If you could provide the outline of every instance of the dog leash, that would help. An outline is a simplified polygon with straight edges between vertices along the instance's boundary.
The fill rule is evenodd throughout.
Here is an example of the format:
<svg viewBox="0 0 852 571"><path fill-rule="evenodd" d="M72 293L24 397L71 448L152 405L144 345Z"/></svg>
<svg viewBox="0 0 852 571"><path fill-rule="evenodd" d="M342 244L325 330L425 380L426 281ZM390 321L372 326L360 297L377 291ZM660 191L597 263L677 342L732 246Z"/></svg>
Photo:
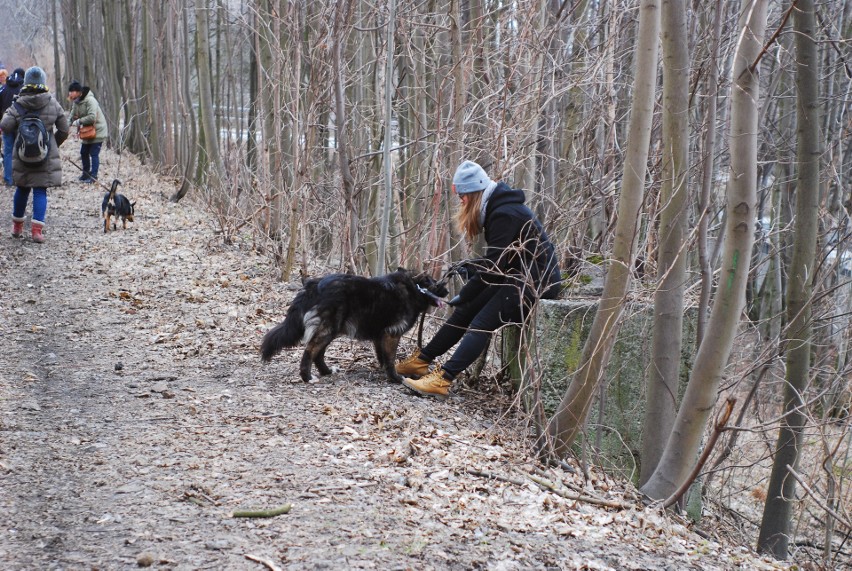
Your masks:
<svg viewBox="0 0 852 571"><path fill-rule="evenodd" d="M441 285L446 286L450 278L456 275L463 277L460 272L463 267L471 262L471 260L464 260L452 264L438 281L436 285ZM419 351L423 348L423 332L427 311L421 312L421 315L418 330L417 343Z"/></svg>
<svg viewBox="0 0 852 571"><path fill-rule="evenodd" d="M72 160L66 157L65 160L73 165L77 168L84 173L86 172L81 166ZM94 179L95 184L100 186L107 191L111 190L111 187L101 183L99 179Z"/></svg>

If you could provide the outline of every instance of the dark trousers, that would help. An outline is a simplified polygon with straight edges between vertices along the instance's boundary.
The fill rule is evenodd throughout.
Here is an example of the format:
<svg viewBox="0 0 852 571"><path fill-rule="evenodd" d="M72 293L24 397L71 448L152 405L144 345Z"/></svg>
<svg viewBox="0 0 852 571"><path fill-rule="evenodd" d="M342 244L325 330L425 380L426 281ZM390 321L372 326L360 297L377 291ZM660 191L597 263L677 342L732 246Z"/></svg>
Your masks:
<svg viewBox="0 0 852 571"><path fill-rule="evenodd" d="M454 378L472 364L487 347L494 331L507 323L521 323L528 311L524 306L529 307L530 299L522 300L518 288L514 286L489 286L471 301L455 308L451 316L434 337L421 351L421 357L430 361L444 354L461 340L460 344L451 357L441 368Z"/></svg>
<svg viewBox="0 0 852 571"><path fill-rule="evenodd" d="M89 180L97 180L99 168L99 155L102 147L102 143L83 143L80 148L81 160L85 178Z"/></svg>
<svg viewBox="0 0 852 571"><path fill-rule="evenodd" d="M2 135L3 149L2 147L3 167L3 176L5 184L9 186L13 185L13 150L15 138L15 134L8 133L4 132Z"/></svg>

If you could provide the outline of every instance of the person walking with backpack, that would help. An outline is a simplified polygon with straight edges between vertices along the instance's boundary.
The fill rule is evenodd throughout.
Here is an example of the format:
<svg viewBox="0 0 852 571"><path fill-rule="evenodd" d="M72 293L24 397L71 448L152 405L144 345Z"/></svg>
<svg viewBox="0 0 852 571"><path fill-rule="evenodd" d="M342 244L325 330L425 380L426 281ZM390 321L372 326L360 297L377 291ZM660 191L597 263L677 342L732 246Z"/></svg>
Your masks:
<svg viewBox="0 0 852 571"><path fill-rule="evenodd" d="M62 185L62 174L59 147L69 136L69 124L65 111L46 86L46 73L39 67L35 66L27 69L24 75L24 84L17 99L5 113L0 121L0 128L4 133L15 132L13 155L13 182L17 186L13 201L13 237L20 238L23 234L26 208L31 192L33 196L33 206L31 232L33 241L41 244L44 240L43 232L47 208L47 188Z"/></svg>
<svg viewBox="0 0 852 571"><path fill-rule="evenodd" d="M5 87L0 93L0 119L4 115L6 111L12 104L22 88L24 81L25 70L21 68L16 68L6 80ZM13 148L16 133L13 131L3 131L2 136L3 181L8 186L13 186L12 171Z"/></svg>
<svg viewBox="0 0 852 571"><path fill-rule="evenodd" d="M96 131L91 138L84 138L80 131L81 146L80 151L83 173L79 180L85 183L95 183L98 177L99 165L99 156L103 141L108 137L108 128L105 117L97 101L88 86L84 86L75 80L68 86L68 97L73 103L71 114L72 125L78 125L78 128L94 125Z"/></svg>

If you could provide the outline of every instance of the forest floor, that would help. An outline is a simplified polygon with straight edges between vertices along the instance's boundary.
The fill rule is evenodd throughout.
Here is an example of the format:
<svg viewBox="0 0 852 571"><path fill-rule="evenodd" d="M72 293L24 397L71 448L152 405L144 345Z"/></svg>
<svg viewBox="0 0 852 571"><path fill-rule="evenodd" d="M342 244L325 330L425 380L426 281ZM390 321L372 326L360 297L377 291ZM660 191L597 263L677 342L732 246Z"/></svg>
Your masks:
<svg viewBox="0 0 852 571"><path fill-rule="evenodd" d="M283 315L298 286L277 282L275 266L248 245L224 245L205 210L192 199L170 204L173 184L126 157L104 151L100 176L123 178L122 191L136 202L136 222L105 235L99 213L103 188L77 183L75 143L63 149L66 184L50 191L45 244L24 240L10 238L11 192L8 188L0 213L0 567L5 570L158 568L162 569L615 569L783 569L710 528L700 533L684 520L640 503L630 485L592 472L590 479L562 470L538 471L530 455L528 430L498 385L463 391L442 404L423 399L385 381L368 346L342 339L334 343L328 360L343 371L311 384L298 380L299 350L285 352L264 366L257 355L260 339ZM619 510L544 491L532 478L542 474L573 494L624 504ZM287 505L289 513L267 518L232 517L235 510L269 509ZM415 340L412 332L404 343L410 350Z"/></svg>

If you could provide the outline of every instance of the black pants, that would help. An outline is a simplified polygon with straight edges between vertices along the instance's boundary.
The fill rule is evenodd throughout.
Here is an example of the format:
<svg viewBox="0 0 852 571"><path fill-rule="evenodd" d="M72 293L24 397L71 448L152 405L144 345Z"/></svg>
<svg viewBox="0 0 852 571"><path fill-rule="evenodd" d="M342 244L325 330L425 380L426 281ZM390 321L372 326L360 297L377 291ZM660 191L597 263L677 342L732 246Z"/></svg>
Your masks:
<svg viewBox="0 0 852 571"><path fill-rule="evenodd" d="M521 323L533 301L531 296L525 296L522 302L520 290L515 286L489 286L474 299L456 308L448 320L439 330L431 341L421 351L421 357L430 361L444 354L457 343L461 342L450 359L443 366L444 371L454 378L472 364L488 345L494 331L508 323Z"/></svg>

